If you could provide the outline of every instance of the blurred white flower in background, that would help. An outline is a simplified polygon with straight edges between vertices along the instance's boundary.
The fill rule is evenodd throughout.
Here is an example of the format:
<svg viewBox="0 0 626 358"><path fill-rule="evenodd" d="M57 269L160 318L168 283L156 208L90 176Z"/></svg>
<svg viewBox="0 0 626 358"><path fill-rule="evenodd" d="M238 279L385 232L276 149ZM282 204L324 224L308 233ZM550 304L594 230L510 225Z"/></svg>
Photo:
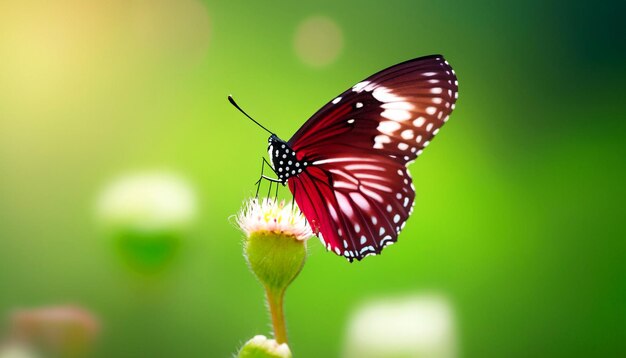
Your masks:
<svg viewBox="0 0 626 358"><path fill-rule="evenodd" d="M53 357L84 357L89 356L100 330L100 323L98 318L91 312L79 306L67 305L69 306L50 306L37 308L16 310L10 314L9 331L9 344L0 351L0 358Z"/></svg>
<svg viewBox="0 0 626 358"><path fill-rule="evenodd" d="M124 175L113 181L104 189L97 202L97 214L105 230L104 232L117 252L123 260L133 271L145 274L153 274L163 272L176 257L183 238L189 233L189 229L196 213L196 199L193 189L184 178L174 173L158 171Z"/></svg>
<svg viewBox="0 0 626 358"><path fill-rule="evenodd" d="M349 323L348 328L344 354L344 358L386 358L395 357L418 358L452 358L457 357L456 339L454 317L450 304L444 297L433 294L381 299L369 302L357 309Z"/></svg>
<svg viewBox="0 0 626 358"><path fill-rule="evenodd" d="M320 67L328 65L335 61L341 52L343 45L343 36L341 28L330 18L323 16L313 16L306 19L299 24L295 34L294 43L295 52L302 61L308 65L315 67Z"/></svg>
<svg viewBox="0 0 626 358"><path fill-rule="evenodd" d="M115 227L131 228L137 230L153 231L185 228L193 219L196 213L196 201L194 193L189 183L180 176L169 172L154 171L150 172L138 173L122 176L110 183L103 191L98 201L97 208L98 215L105 225Z"/></svg>
<svg viewBox="0 0 626 358"><path fill-rule="evenodd" d="M40 356L27 347L20 344L11 343L13 344L7 344L0 347L0 358L39 358Z"/></svg>

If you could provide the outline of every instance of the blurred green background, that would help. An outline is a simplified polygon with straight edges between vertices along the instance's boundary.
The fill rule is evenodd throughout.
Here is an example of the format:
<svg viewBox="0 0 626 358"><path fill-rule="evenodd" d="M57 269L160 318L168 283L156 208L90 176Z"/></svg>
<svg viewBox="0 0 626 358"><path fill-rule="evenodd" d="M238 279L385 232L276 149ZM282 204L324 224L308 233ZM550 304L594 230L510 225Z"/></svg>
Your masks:
<svg viewBox="0 0 626 358"><path fill-rule="evenodd" d="M3 327L13 309L71 303L83 306L97 316L102 327L93 355L99 357L227 357L254 334L270 334L261 288L248 271L241 254L241 234L229 219L253 191L268 136L229 105L225 97L231 93L247 111L286 140L320 106L359 80L387 66L422 55L442 53L459 77L460 96L455 111L437 139L411 167L417 190L416 209L398 243L376 257L352 264L324 250L316 238L309 242L310 257L302 273L287 293L287 314L292 350L297 357L340 357L348 318L356 305L368 298L434 290L450 298L456 315L461 357L626 357L626 287L625 146L626 51L622 3L600 2L385 1L377 4L358 1L270 2L174 0L54 1L0 1L0 311ZM148 170L174 171L191 185L197 205L195 218L162 271L146 273L125 264L113 239L102 232L95 208L102 191L118 176Z"/></svg>

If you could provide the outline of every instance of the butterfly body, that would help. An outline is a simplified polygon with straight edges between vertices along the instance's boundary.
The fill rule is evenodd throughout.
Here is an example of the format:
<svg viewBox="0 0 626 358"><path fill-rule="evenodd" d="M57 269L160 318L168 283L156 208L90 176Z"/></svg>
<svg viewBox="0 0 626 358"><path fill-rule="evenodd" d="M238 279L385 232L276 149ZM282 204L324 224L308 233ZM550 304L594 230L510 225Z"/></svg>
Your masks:
<svg viewBox="0 0 626 358"><path fill-rule="evenodd" d="M273 133L268 140L268 153L273 170L277 175L279 180L283 185L286 184L290 177L292 178L301 174L310 163L305 160L299 160L295 151L290 146L288 143L279 138Z"/></svg>
<svg viewBox="0 0 626 358"><path fill-rule="evenodd" d="M310 118L289 141L283 141L273 134L268 140L268 152L272 166L282 184L288 185L301 211L326 248L352 261L380 253L385 246L395 243L413 210L415 189L407 166L418 157L448 119L458 97L458 83L454 71L440 54L410 60L383 70L358 83L333 99Z"/></svg>

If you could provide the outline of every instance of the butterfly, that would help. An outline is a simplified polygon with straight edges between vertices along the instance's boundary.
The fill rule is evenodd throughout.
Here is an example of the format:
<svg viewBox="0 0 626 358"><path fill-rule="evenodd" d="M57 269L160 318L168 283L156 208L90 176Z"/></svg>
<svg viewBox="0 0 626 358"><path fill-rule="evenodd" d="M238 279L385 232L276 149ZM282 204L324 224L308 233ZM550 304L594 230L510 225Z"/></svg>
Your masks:
<svg viewBox="0 0 626 358"><path fill-rule="evenodd" d="M442 55L431 55L410 60L387 68L359 82L333 99L319 110L286 142L270 131L268 150L271 167L279 179L264 177L288 186L297 204L315 233L327 249L352 261L380 253L384 247L395 243L413 209L415 190L407 165L413 162L421 154L448 119L458 97L458 82L454 71Z"/></svg>

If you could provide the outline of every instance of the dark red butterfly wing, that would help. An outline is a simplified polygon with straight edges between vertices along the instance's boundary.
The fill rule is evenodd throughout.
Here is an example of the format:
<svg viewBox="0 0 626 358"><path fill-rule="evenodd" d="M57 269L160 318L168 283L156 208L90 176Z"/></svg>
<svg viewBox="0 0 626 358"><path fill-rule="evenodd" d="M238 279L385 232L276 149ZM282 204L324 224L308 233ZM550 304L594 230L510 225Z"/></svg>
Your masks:
<svg viewBox="0 0 626 358"><path fill-rule="evenodd" d="M337 97L312 116L288 142L300 159L312 163L306 171L287 182L298 204L314 230L318 231L326 247L350 259L361 259L369 254L379 253L385 245L395 242L412 208L415 193L406 165L417 157L437 133L453 109L457 97L458 85L454 72L442 56L436 55L411 60L384 70L360 82Z"/></svg>
<svg viewBox="0 0 626 358"><path fill-rule="evenodd" d="M384 247L395 242L398 235L411 212L415 194L407 169L390 158L374 159L350 157L341 157L322 165L310 167L300 175L288 181L290 188L295 194L296 201L314 230L328 249L351 260L360 259L369 254L379 253ZM392 176L385 174L393 171L396 175Z"/></svg>

